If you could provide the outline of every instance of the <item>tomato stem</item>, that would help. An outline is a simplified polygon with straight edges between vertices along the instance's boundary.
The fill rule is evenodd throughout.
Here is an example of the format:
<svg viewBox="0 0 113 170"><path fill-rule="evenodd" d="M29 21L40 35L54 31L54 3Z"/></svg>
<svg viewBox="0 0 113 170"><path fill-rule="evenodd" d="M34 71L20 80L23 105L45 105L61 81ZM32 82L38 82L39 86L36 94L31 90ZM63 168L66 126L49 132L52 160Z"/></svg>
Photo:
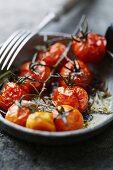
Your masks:
<svg viewBox="0 0 113 170"><path fill-rule="evenodd" d="M54 66L53 70L52 71L49 76L43 84L43 86L39 94L39 99L41 97L46 88L46 86L49 81L52 77L52 76L56 70L59 65L60 65L61 61L65 58L67 59L67 54L70 50L72 45L72 42L69 42L66 49L65 50L57 62ZM74 30L73 35L76 35L80 29L81 25L85 22L86 18L86 17L87 16L83 15L76 29Z"/></svg>

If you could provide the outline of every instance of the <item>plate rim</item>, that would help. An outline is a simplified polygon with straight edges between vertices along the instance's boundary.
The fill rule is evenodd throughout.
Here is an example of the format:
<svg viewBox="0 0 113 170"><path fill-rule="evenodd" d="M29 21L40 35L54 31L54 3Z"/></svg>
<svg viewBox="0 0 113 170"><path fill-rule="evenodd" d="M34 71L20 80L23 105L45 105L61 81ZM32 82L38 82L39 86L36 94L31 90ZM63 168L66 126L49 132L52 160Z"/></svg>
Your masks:
<svg viewBox="0 0 113 170"><path fill-rule="evenodd" d="M45 137L65 137L76 136L80 136L85 134L89 134L90 133L98 130L102 128L103 126L103 128L108 125L113 121L113 115L111 116L106 120L103 120L105 121L93 127L85 128L71 131L59 132L52 132L37 130L35 130L24 127L21 126L9 121L4 118L3 117L0 112L0 123L4 123L2 124L4 125L11 128L15 130L17 130L21 132L28 133L26 134L39 135Z"/></svg>

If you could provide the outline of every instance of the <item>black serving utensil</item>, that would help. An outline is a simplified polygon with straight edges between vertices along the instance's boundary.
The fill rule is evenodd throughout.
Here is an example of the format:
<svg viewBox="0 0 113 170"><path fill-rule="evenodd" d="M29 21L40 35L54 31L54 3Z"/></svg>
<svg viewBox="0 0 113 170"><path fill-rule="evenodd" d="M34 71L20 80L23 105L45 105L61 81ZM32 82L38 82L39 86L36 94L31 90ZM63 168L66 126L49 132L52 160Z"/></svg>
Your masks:
<svg viewBox="0 0 113 170"><path fill-rule="evenodd" d="M109 50L109 52L113 53L113 22L107 29L105 35L107 42L107 50Z"/></svg>

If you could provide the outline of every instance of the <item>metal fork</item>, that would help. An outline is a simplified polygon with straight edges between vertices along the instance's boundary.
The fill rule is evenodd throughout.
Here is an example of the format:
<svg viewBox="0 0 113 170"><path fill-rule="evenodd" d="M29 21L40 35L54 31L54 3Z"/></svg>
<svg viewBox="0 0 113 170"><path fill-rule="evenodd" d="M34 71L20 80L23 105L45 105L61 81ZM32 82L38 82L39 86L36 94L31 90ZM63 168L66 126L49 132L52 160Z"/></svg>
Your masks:
<svg viewBox="0 0 113 170"><path fill-rule="evenodd" d="M19 30L15 32L9 37L5 43L1 45L0 50L0 69L2 70L4 69L9 70L13 62L19 53L26 44L35 34L39 34L39 33L46 25L52 21L58 21L61 15L62 15L70 11L78 1L79 0L68 0L66 4L58 10L56 11L49 12L48 14L42 21L38 26L38 28L33 33L29 31L21 30Z"/></svg>

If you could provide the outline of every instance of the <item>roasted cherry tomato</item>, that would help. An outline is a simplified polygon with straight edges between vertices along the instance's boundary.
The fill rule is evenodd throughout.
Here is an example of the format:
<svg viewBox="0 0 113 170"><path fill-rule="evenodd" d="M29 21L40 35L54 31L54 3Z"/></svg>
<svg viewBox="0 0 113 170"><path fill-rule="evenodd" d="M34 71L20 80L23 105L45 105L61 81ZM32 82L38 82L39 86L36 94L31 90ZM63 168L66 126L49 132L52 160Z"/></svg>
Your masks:
<svg viewBox="0 0 113 170"><path fill-rule="evenodd" d="M59 106L57 110L53 110L53 112L54 122L56 127L56 131L68 131L75 130L83 128L83 125L84 123L82 114L79 112L80 111L68 105L61 105L63 106Z"/></svg>
<svg viewBox="0 0 113 170"><path fill-rule="evenodd" d="M54 92L52 96L53 103L57 106L64 105L69 105L77 109L81 112L85 111L88 105L88 97L87 93L83 88L76 86L74 88L58 87Z"/></svg>
<svg viewBox="0 0 113 170"><path fill-rule="evenodd" d="M40 52L38 56L38 60L45 61L46 64L50 66L51 66L55 65L65 50L66 48L64 44L60 43L55 43L54 45L50 46L50 49L48 51L44 52Z"/></svg>
<svg viewBox="0 0 113 170"><path fill-rule="evenodd" d="M79 59L85 62L94 63L96 63L102 60L105 55L106 51L106 40L104 36L92 33L90 33L86 36L88 37L83 41L79 41L81 42L75 40L74 42L73 40L73 46L72 44L73 51L78 58Z"/></svg>
<svg viewBox="0 0 113 170"><path fill-rule="evenodd" d="M55 125L54 124L53 117L52 113L46 112L36 112L30 115L29 116L26 123L26 127L29 128L37 130L48 131L53 132L51 131L56 131Z"/></svg>
<svg viewBox="0 0 113 170"><path fill-rule="evenodd" d="M92 78L92 74L88 66L89 65L87 65L83 62L79 60L75 60L75 61L71 63L71 62L66 63L64 67L63 66L60 72L60 73L65 79L67 76L67 83L68 85L68 80L70 80L71 86L75 86L77 85L82 87L85 88L91 83ZM60 77L59 82L60 86L65 86L65 87L67 86L63 79L61 78Z"/></svg>
<svg viewBox="0 0 113 170"><path fill-rule="evenodd" d="M7 110L15 101L20 99L23 95L29 94L29 89L26 85L22 84L17 84L13 82L8 82L10 83L5 84L1 93L0 98L0 108L4 109L2 110ZM27 97L26 99L28 99Z"/></svg>
<svg viewBox="0 0 113 170"><path fill-rule="evenodd" d="M28 62L23 65L22 64L21 71L22 71L20 75L22 77L27 77L31 79L26 79L26 84L29 84L30 88L31 87L33 91L33 87L32 87L33 84L38 90L39 89L42 87L42 83L44 83L44 82L48 77L49 76L51 71L49 67L45 66L42 66L46 64L45 63L43 60L39 65L39 63L35 63L36 65L31 69L35 70L33 71L29 69L29 65L32 63ZM32 84L31 86L30 83L31 84ZM43 65L40 65L41 64Z"/></svg>
<svg viewBox="0 0 113 170"><path fill-rule="evenodd" d="M10 107L9 108L5 117L5 119L9 120L9 121L22 126L26 126L26 121L31 112L32 111L28 108L30 107L25 106L19 107L18 105L14 104ZM26 105L33 106L32 102L26 101L25 102L23 101Z"/></svg>
<svg viewBox="0 0 113 170"><path fill-rule="evenodd" d="M21 69L20 67L21 72L28 71L30 70L29 65L30 67L31 61L24 63L21 67Z"/></svg>

